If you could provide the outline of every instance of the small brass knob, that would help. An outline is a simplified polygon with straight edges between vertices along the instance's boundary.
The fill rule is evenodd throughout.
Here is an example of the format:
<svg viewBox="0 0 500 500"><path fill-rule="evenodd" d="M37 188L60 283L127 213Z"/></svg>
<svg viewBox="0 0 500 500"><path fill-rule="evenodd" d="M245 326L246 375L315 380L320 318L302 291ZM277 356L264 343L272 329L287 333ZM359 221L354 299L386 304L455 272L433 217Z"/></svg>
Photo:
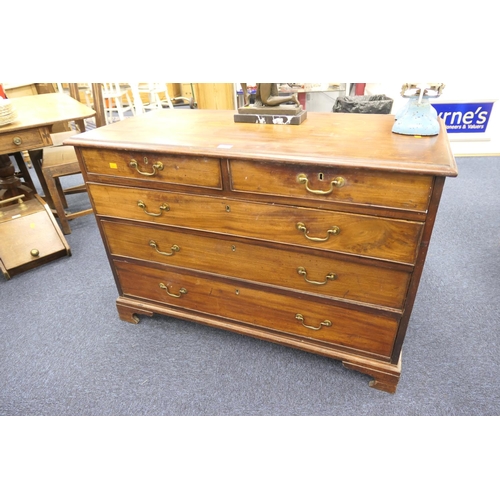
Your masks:
<svg viewBox="0 0 500 500"><path fill-rule="evenodd" d="M39 257L40 254L38 249L32 249L30 253L33 257Z"/></svg>
<svg viewBox="0 0 500 500"><path fill-rule="evenodd" d="M16 136L13 140L13 143L17 146L18 146L22 144L22 140L21 138Z"/></svg>

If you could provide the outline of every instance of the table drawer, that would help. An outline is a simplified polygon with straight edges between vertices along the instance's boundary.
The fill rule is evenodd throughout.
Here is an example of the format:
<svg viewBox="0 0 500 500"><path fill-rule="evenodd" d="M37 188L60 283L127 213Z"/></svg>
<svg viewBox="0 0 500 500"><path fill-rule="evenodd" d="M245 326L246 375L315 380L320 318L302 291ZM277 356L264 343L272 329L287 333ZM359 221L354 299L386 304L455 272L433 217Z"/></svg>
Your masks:
<svg viewBox="0 0 500 500"><path fill-rule="evenodd" d="M92 173L175 184L190 186L197 186L220 189L222 185L219 159L215 158L174 155L167 155L134 151L130 152L100 149L81 149L87 171Z"/></svg>
<svg viewBox="0 0 500 500"><path fill-rule="evenodd" d="M423 212L427 210L433 183L433 177L412 174L363 171L359 169L344 169L335 167L284 165L277 163L264 163L242 160L231 160L230 165L233 191L238 191L297 198L309 199L323 202L336 202L401 209Z"/></svg>
<svg viewBox="0 0 500 500"><path fill-rule="evenodd" d="M0 154L7 154L27 150L41 149L52 144L50 136L49 129L41 127L42 128L20 130L12 132L2 133L0 137Z"/></svg>
<svg viewBox="0 0 500 500"><path fill-rule="evenodd" d="M98 215L132 219L256 239L378 258L386 260L408 263L414 262L422 228L422 223L338 212L259 203L142 189L118 187L89 183L88 187Z"/></svg>
<svg viewBox="0 0 500 500"><path fill-rule="evenodd" d="M271 291L254 289L236 281L232 284L192 274L160 270L116 260L116 270L124 296L148 300L182 309L208 314L303 337L316 339L333 344L376 354L387 358L391 355L399 321L398 319L379 314L349 309L337 305L333 302L327 306L319 301L307 298L301 299L290 297Z"/></svg>
<svg viewBox="0 0 500 500"><path fill-rule="evenodd" d="M128 257L237 278L345 300L402 309L410 276L409 272L354 262L347 261L334 255L320 256L284 248L272 248L242 240L220 238L143 225L106 221L102 221L102 225L110 252L115 256Z"/></svg>

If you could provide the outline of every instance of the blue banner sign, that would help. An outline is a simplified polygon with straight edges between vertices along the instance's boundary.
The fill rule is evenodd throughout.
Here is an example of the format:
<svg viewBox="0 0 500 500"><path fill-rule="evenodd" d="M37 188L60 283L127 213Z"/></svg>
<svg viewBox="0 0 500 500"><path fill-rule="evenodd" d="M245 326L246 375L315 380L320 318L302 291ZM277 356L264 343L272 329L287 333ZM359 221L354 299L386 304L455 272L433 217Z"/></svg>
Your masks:
<svg viewBox="0 0 500 500"><path fill-rule="evenodd" d="M488 102L460 103L431 103L436 110L439 116L444 120L448 133L484 133L486 129L492 110L494 101Z"/></svg>

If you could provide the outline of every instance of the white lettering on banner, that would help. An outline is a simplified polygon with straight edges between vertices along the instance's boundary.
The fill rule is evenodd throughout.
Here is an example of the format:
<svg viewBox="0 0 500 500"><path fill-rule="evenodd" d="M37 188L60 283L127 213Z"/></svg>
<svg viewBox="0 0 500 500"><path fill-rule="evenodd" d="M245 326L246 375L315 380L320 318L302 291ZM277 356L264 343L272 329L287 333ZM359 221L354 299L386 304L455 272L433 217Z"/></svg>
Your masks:
<svg viewBox="0 0 500 500"><path fill-rule="evenodd" d="M484 112L479 113L478 117L479 119L477 123L478 124L484 124L486 121L488 114L488 112L486 111L482 111ZM478 112L480 109L482 108L478 108Z"/></svg>
<svg viewBox="0 0 500 500"><path fill-rule="evenodd" d="M451 133L485 133L491 116L493 105L495 101L481 102L477 101L472 103L466 102L460 102L456 103L450 102L438 103L432 104L438 115L444 122L447 130Z"/></svg>
<svg viewBox="0 0 500 500"><path fill-rule="evenodd" d="M485 111L481 111L483 107L479 106L475 111L476 112L470 111L463 113L461 111L449 112L440 112L439 116L446 122L449 117L451 118L448 124L447 122L447 127L451 129L462 128L461 125L466 125L472 128L484 128L479 125L485 124L489 112ZM473 124L474 119L476 119L474 126Z"/></svg>
<svg viewBox="0 0 500 500"><path fill-rule="evenodd" d="M484 109L483 105L478 105L475 109L473 108L458 110L446 110L446 108L442 111L437 115L445 121L446 127L449 132L485 132L491 110L492 109Z"/></svg>
<svg viewBox="0 0 500 500"><path fill-rule="evenodd" d="M474 119L474 113L471 111L467 112L463 115L463 123L467 125L470 125L472 122L473 117Z"/></svg>

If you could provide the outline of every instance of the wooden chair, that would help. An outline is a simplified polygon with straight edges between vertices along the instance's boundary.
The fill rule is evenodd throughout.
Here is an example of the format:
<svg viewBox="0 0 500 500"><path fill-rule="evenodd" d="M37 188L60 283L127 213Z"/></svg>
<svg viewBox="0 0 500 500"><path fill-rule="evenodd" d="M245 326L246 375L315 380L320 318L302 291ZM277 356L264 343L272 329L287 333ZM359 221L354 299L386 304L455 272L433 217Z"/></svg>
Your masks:
<svg viewBox="0 0 500 500"><path fill-rule="evenodd" d="M171 99L169 95L167 85L163 83L142 83L138 85L137 90L139 94L147 94L147 99L148 103L142 106L146 109L162 109L164 104L168 106L171 110L174 107Z"/></svg>
<svg viewBox="0 0 500 500"><path fill-rule="evenodd" d="M43 149L41 161L33 162L36 171L39 178L43 178L45 186L43 187L46 200L57 216L64 234L71 234L71 229L69 225L69 221L85 215L91 214L94 210L90 207L82 210L74 211L70 211L67 199L67 195L86 192L85 184L79 184L75 186L63 188L60 178L81 174L80 166L73 147L63 145L64 140L75 135L74 131L71 132L63 132L51 135L54 145Z"/></svg>
<svg viewBox="0 0 500 500"><path fill-rule="evenodd" d="M69 211L67 196L71 194L87 192L84 183L71 187L63 188L61 178L68 176L81 175L81 169L73 147L62 145L66 139L80 132L72 130L70 131L51 134L53 145L39 150L29 152L30 158L44 192L45 200L58 217L63 234L71 234L71 229L68 221L93 213L92 207L76 211ZM78 86L70 83L70 92L72 97L79 100ZM96 117L97 126L103 122L103 117ZM80 122L78 128L82 127Z"/></svg>
<svg viewBox="0 0 500 500"><path fill-rule="evenodd" d="M106 113L106 119L108 124L114 122L114 113L118 113L118 120L124 120L126 111L130 111L132 115L135 115L135 110L128 93L130 89L129 86L122 86L118 83L102 83L102 94L105 105ZM126 104L122 101L126 99Z"/></svg>

